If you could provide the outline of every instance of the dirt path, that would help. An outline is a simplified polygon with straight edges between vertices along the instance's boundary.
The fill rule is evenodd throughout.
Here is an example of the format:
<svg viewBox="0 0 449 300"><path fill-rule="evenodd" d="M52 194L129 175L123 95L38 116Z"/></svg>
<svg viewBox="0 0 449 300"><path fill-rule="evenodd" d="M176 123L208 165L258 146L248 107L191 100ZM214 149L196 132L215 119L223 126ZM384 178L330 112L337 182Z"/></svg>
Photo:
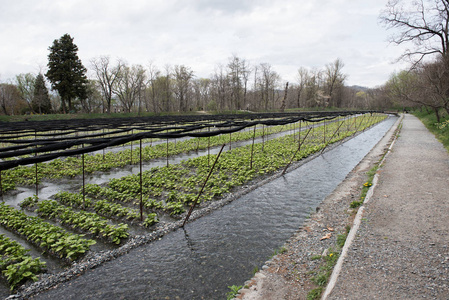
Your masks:
<svg viewBox="0 0 449 300"><path fill-rule="evenodd" d="M364 204L361 224L353 242L349 247L334 288L328 288L326 299L416 299L420 298L449 299L448 273L449 263L449 229L447 223L449 212L449 155L444 148L424 126L418 119L410 115L406 115L403 120L403 126L400 134L379 172L379 181L369 202ZM335 245L335 233L342 233L346 224L352 224L354 215L349 209L349 203L358 197L361 186L366 179L365 173L380 157L392 140L393 128L384 138L336 190L335 192L324 200L319 211L310 218L286 244L286 252L275 257L251 280L244 284L248 287L242 290L239 299L306 299L308 291L317 286L309 280L322 264L312 258L325 253L326 249ZM332 238L320 240L330 233Z"/></svg>

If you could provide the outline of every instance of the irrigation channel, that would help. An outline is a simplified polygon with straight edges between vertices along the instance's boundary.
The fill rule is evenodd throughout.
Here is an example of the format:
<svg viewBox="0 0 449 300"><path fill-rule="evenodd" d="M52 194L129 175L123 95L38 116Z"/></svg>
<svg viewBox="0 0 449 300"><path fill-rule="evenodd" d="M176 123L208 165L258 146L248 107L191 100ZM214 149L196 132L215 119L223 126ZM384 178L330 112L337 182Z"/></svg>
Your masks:
<svg viewBox="0 0 449 300"><path fill-rule="evenodd" d="M224 299L229 285L240 285L251 277L255 268L260 268L267 259L300 227L304 220L378 142L396 121L396 117L389 117L384 121L340 145L336 146L286 174L253 190L219 209L193 221L153 242L142 245L115 259L104 263L67 282L32 297L36 299L208 299Z"/></svg>

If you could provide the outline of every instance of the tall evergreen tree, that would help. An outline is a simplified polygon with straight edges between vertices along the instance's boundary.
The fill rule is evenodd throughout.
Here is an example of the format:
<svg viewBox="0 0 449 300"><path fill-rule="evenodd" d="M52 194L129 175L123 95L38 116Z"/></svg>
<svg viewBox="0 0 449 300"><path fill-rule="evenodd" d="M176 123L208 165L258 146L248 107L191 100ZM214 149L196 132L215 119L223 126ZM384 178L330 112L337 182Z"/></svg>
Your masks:
<svg viewBox="0 0 449 300"><path fill-rule="evenodd" d="M68 110L73 111L72 100L77 98L81 99L85 99L87 95L87 84L86 69L83 65L77 54L78 48L73 42L73 38L69 34L65 34L58 40L54 40L53 45L49 47L50 53L48 56L49 61L48 66L49 69L46 76L52 84L52 88L58 91L61 98L63 112L66 113L66 105L68 105Z"/></svg>
<svg viewBox="0 0 449 300"><path fill-rule="evenodd" d="M42 74L38 74L35 81L34 91L34 95L33 99L31 103L33 111L39 113L43 113L47 114L51 112L51 103L47 87L46 88L44 78Z"/></svg>

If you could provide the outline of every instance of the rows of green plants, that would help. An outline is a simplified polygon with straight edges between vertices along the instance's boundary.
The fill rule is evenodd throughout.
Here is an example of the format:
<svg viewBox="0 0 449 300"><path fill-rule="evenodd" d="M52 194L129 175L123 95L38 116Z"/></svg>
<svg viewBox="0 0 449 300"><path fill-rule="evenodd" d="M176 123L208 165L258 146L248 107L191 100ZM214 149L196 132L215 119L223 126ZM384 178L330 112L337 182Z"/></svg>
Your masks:
<svg viewBox="0 0 449 300"><path fill-rule="evenodd" d="M84 255L91 245L97 243L93 240L89 239L84 239L83 235L73 234L68 232L60 227L56 226L44 221L40 217L29 216L25 213L3 203L0 203L0 224L9 230L15 232L23 237L30 242L47 252L58 257L72 261Z"/></svg>
<svg viewBox="0 0 449 300"><path fill-rule="evenodd" d="M277 133L292 128L288 126L274 126L261 129L257 129L254 133L252 130L239 132L229 135L214 136L209 138L194 138L181 141L173 141L168 144L164 143L144 147L142 150L142 161L149 161L153 159L185 153L192 151L202 150L225 143L230 141L234 142L251 139L253 137ZM139 150L136 146L133 150L129 149L117 152L107 152L103 154L85 155L84 160L84 167L85 173L92 173L96 171L107 171L113 168L119 168L130 164L137 163L140 156ZM37 171L38 181L44 178L54 178L73 177L82 174L82 158L73 156L62 159L56 159L48 163L41 163L37 164ZM15 188L17 184L28 185L32 185L36 183L36 166L20 166L13 169L2 172L2 183L3 191L7 191Z"/></svg>
<svg viewBox="0 0 449 300"><path fill-rule="evenodd" d="M207 183L205 190L199 199L202 203L222 196L236 187L244 184L258 176L269 174L288 164L298 147L298 138L296 133L260 144L250 145L233 149L222 154L211 177ZM193 203L210 169L210 160L206 155L186 160L179 164L153 168L142 173L142 190L144 207L147 213L178 215L185 212L186 208ZM106 186L91 184L85 186L85 193L97 201L120 202L136 206L140 203L140 174L134 174L117 179L110 180ZM333 143L354 134L355 128L341 126L339 122L327 124L326 128L320 127L313 129L293 159L297 161L326 147L329 143ZM358 120L359 130L370 126L380 119L363 117L365 121ZM339 133L335 134L337 127L341 127ZM80 198L81 193L72 196ZM324 131L326 131L326 138L324 138Z"/></svg>
<svg viewBox="0 0 449 300"><path fill-rule="evenodd" d="M89 197L85 197L80 193L71 193L66 191L62 191L55 194L55 199L60 203L66 206L68 206L89 211L93 211L97 214L111 219L134 222L136 221L140 221L140 211L134 208L111 202L104 199L98 200L94 200ZM148 227L158 222L157 215L153 213L143 215L144 219L143 224ZM85 186L86 192L95 193L97 185L89 184Z"/></svg>
<svg viewBox="0 0 449 300"><path fill-rule="evenodd" d="M75 211L70 208L60 204L56 201L52 200L41 200L43 201L38 201L36 211L40 217L50 220L59 221L62 225L69 226L76 230L91 234L95 237L99 237L119 245L123 239L129 238L128 228L127 224L112 225L104 218L95 213L88 212L80 210L81 211ZM28 206L29 210L35 207L33 206Z"/></svg>
<svg viewBox="0 0 449 300"><path fill-rule="evenodd" d="M142 223L139 208L141 196L140 175L131 175L109 181L107 185L87 184L84 189L87 196L77 193L61 192L54 196L56 200L40 200L36 197L30 197L21 204L23 208L35 208L40 217L32 217L1 202L0 207L0 224L11 231L19 234L32 243L53 255L72 261L82 256L96 241L83 238L83 234L72 234L61 228L44 221L43 218L57 221L63 225L118 244L129 236L127 224L110 225L105 218L119 220L149 227L160 221L158 216L166 215L177 216L183 213L196 199L216 155L210 155L186 160L179 164L157 167L142 173L142 186L144 214L144 219ZM237 148L223 153L199 200L203 203L223 196L234 188L242 185L259 176L271 173L287 165L298 148L298 141L304 139L305 131L299 136L296 131L294 134L257 144ZM328 145L353 134L356 128L361 130L382 119L363 116L356 119L330 123L312 130L293 159L296 161L322 149ZM28 279L35 279L37 274L45 265L38 260L27 256L16 264L10 263L16 259L7 260L10 254L2 255L6 258L4 263L0 260L0 266L4 266L2 273L13 288ZM192 139L185 142L169 143L169 150L174 148L181 152L191 151L195 149L229 142L229 135L211 138L210 145L208 138ZM60 169L67 169L67 174L79 172L79 158L69 158L64 161L56 160L47 164L39 164L38 172L44 174L43 169L52 165L58 165ZM130 163L130 149L117 153L106 153L105 157L110 157ZM166 155L166 144L143 148L145 159L152 159L151 149L161 147L161 157ZM240 135L232 134L233 139L251 139L254 132L248 131ZM35 174L35 167L30 167L27 172ZM25 168L17 168L23 171L20 176L26 177ZM86 156L86 168L89 161L88 157L93 158L97 156ZM339 122L346 122L342 127ZM339 133L334 133L341 126ZM2 176L3 184L7 181ZM69 176L60 174L56 176Z"/></svg>
<svg viewBox="0 0 449 300"><path fill-rule="evenodd" d="M37 275L45 270L46 264L39 259L41 258L33 258L27 253L31 250L25 248L17 242L1 234L0 237L0 271L7 281L11 290L12 290L22 283L28 280L37 281Z"/></svg>

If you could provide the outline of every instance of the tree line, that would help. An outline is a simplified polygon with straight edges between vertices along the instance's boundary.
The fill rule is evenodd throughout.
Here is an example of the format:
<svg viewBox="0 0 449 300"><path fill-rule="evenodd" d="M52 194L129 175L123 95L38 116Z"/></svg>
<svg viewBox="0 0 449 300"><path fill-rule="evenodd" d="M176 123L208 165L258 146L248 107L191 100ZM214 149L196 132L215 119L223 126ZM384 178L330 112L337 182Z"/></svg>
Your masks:
<svg viewBox="0 0 449 300"><path fill-rule="evenodd" d="M252 110L256 111L283 110L290 108L332 108L383 109L395 107L428 109L434 111L439 122L442 115L449 115L449 0L389 0L379 19L387 28L394 31L390 38L391 43L399 45L406 44L411 46L398 59L409 61L410 68L393 74L385 84L375 89L345 86L346 75L342 71L344 64L339 58L320 69L299 68L294 82L285 82L269 63L251 64L245 59L233 54L225 63L217 65L209 78L199 78L191 68L185 65L165 65L162 69L150 62L146 67L139 64L131 65L120 59L113 61L107 56L99 56L89 62L90 79L77 54L78 49L71 36L67 34L54 41L49 54L48 70L45 75L19 74L13 81L0 83L0 113L5 114L67 112L100 112L104 113L119 112L183 112L203 110L218 111ZM46 82L51 83L52 93L47 89Z"/></svg>
<svg viewBox="0 0 449 300"><path fill-rule="evenodd" d="M131 112L155 112L224 111L249 110L260 111L281 110L292 108L324 108L329 107L362 108L380 108L383 104L374 102L375 91L371 90L349 88L345 86L346 75L342 71L344 64L339 58L320 69L309 70L301 66L298 70L295 82L285 82L269 63L251 64L247 60L236 55L229 57L226 63L217 65L209 78L196 77L194 70L185 65L166 65L161 69L151 62L145 67L139 64L130 65L121 59L113 60L108 56L100 56L92 59L89 63L89 79L87 75L88 70L82 63L77 54L78 49L69 33L57 39L49 49L47 74L18 74L13 82L0 83L0 113L8 115L26 113L62 113L75 112L92 113ZM46 85L46 79L52 85L50 90Z"/></svg>

